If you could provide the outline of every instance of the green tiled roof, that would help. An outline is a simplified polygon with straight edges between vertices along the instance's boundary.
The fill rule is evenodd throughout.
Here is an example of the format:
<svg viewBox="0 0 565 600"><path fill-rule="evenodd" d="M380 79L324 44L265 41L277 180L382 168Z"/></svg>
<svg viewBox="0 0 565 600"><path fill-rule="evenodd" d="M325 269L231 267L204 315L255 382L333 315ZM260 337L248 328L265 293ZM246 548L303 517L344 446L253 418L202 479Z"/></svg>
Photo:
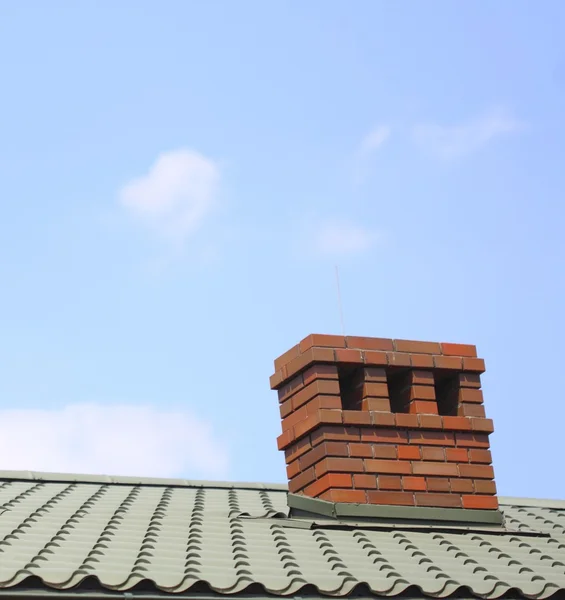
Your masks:
<svg viewBox="0 0 565 600"><path fill-rule="evenodd" d="M422 597L475 596L490 599L506 595L546 599L565 587L565 502L501 499L506 524L502 527L414 527L405 523L361 522L324 525L324 519L289 517L286 485L239 484L5 472L0 472L0 593L11 594L40 589L107 591L132 591L143 589L146 594L185 593L270 595L393 596L400 594Z"/></svg>

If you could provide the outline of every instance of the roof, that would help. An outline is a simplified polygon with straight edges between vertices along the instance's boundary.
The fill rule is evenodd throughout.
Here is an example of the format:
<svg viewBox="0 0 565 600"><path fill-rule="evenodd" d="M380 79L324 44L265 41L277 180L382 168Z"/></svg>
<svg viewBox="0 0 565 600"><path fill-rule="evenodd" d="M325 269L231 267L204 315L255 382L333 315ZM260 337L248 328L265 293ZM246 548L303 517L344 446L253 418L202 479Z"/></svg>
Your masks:
<svg viewBox="0 0 565 600"><path fill-rule="evenodd" d="M416 527L403 522L369 521L351 522L289 515L286 485L212 483L181 480L99 477L0 471L0 547L0 592L13 596L58 590L57 596L66 597L64 590L88 590L87 594L132 591L149 597L164 593L209 595L346 596L403 596L417 597L478 596L489 599L504 595L546 599L565 587L565 502L501 498L505 527L428 525Z"/></svg>

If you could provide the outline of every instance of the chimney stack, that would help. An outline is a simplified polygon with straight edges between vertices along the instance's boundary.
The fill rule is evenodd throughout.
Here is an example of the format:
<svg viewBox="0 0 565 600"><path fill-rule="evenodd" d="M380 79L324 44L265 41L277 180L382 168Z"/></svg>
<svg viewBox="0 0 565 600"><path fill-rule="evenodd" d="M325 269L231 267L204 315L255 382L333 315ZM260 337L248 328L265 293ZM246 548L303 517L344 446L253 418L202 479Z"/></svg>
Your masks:
<svg viewBox="0 0 565 600"><path fill-rule="evenodd" d="M497 510L498 506L488 435L493 432L493 422L485 417L480 378L485 369L483 360L477 357L475 346L458 344L312 334L275 360L275 372L271 379L271 388L278 391L283 434L278 438L278 447L285 452L290 492L337 503Z"/></svg>

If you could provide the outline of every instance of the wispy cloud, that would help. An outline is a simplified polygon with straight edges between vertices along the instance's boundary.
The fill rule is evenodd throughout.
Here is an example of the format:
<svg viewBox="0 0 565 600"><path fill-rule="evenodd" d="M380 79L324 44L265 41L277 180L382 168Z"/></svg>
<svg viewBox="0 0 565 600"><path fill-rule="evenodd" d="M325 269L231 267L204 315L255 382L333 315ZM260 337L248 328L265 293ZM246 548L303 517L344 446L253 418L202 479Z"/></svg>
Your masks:
<svg viewBox="0 0 565 600"><path fill-rule="evenodd" d="M0 410L0 469L27 470L123 475L201 478L225 477L228 466L228 451L215 436L209 423L203 421L184 411L177 412L161 410L148 406L109 406L98 404L75 404L56 410Z"/></svg>
<svg viewBox="0 0 565 600"><path fill-rule="evenodd" d="M479 150L493 140L502 136L518 132L524 129L525 124L500 111L494 111L479 118L466 122L452 125L429 124L421 124L414 127L413 132L414 141L427 152L441 159L453 159Z"/></svg>
<svg viewBox="0 0 565 600"><path fill-rule="evenodd" d="M319 224L309 232L310 246L312 251L315 255L320 256L336 258L362 254L369 250L379 239L379 235L366 227L352 222L347 222L336 220L329 220Z"/></svg>
<svg viewBox="0 0 565 600"><path fill-rule="evenodd" d="M389 138L391 134L391 129L389 126L381 125L370 131L363 139L359 148L359 153L363 155L371 154L382 146Z"/></svg>
<svg viewBox="0 0 565 600"><path fill-rule="evenodd" d="M354 158L354 179L356 183L360 183L367 178L370 168L371 157L387 142L391 135L391 128L385 125L381 125L371 130L361 141L356 151Z"/></svg>
<svg viewBox="0 0 565 600"><path fill-rule="evenodd" d="M176 242L183 242L201 226L206 217L210 214L216 203L220 175L218 166L214 161L196 152L186 149L180 149L161 154L145 174L125 184L119 192L119 202L132 216L152 229Z"/></svg>

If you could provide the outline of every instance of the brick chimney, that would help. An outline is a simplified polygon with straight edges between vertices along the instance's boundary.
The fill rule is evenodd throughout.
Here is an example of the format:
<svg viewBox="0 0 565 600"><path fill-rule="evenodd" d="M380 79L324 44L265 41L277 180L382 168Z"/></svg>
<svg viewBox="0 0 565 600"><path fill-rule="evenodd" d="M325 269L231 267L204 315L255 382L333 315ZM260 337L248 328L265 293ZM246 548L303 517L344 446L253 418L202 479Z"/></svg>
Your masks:
<svg viewBox="0 0 565 600"><path fill-rule="evenodd" d="M290 493L341 503L496 510L498 506L488 435L493 432L493 422L485 417L480 378L485 362L477 356L475 346L469 345L312 334L275 360L275 372L271 379L271 388L278 391L283 434L278 438L278 447L285 452Z"/></svg>

